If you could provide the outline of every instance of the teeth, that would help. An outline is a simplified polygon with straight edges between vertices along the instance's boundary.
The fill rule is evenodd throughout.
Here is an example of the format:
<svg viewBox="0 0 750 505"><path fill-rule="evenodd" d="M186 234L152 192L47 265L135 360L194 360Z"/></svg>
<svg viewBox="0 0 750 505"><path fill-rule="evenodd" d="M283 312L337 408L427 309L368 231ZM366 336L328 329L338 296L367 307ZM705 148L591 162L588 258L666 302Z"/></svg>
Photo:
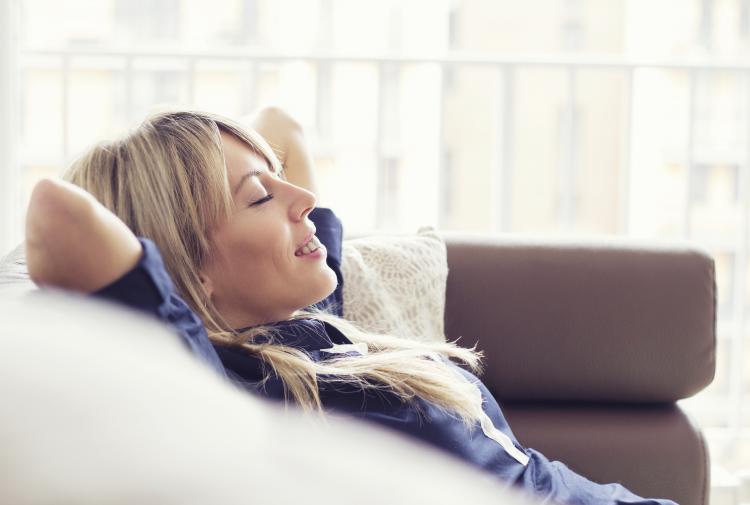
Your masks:
<svg viewBox="0 0 750 505"><path fill-rule="evenodd" d="M297 255L310 254L316 250L322 245L317 237L313 235L312 239L306 244L298 250L299 254Z"/></svg>

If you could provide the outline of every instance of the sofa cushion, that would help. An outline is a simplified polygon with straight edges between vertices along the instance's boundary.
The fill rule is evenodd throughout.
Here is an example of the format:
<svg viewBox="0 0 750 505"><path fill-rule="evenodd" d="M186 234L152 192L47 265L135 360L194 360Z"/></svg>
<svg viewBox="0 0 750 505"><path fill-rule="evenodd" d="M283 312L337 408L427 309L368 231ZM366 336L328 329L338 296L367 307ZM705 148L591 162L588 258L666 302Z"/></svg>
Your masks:
<svg viewBox="0 0 750 505"><path fill-rule="evenodd" d="M450 271L446 295L446 333L449 339L463 335L469 345L477 341L489 365L483 379L496 396L506 401L576 401L622 403L666 403L693 396L712 381L716 366L716 298L714 262L708 253L691 243L638 241L630 238L564 238L474 235L455 232L445 233Z"/></svg>
<svg viewBox="0 0 750 505"><path fill-rule="evenodd" d="M337 417L323 424L292 409L285 410L235 388L197 361L167 328L141 315L92 299L44 290L20 297L0 296L0 395L3 413L0 417L0 503L27 504L60 503L94 504L159 503L166 504L243 503L373 504L390 503L526 503L487 475L405 438Z"/></svg>

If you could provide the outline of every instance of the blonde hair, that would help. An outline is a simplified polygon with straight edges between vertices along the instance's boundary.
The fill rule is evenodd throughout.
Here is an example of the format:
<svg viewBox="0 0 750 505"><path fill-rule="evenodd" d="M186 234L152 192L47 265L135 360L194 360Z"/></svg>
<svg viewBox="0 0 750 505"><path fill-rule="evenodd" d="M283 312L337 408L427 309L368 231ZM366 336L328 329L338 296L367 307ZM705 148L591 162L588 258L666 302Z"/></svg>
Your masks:
<svg viewBox="0 0 750 505"><path fill-rule="evenodd" d="M66 179L88 191L124 221L135 234L153 240L162 253L165 265L179 293L203 321L211 340L218 345L237 346L262 359L283 382L286 394L304 409L322 411L318 383L354 382L364 389L389 389L405 402L420 398L430 401L458 417L469 426L480 419L482 399L477 387L444 361L448 358L457 359L478 372L481 354L452 343L423 343L365 331L350 321L322 311L300 310L292 318L313 318L332 324L352 341L367 343L369 352L361 356L343 355L316 363L302 350L274 343L275 329L269 326L256 326L240 332L233 330L223 319L201 287L200 269L211 253L211 230L231 215L232 203L220 133L232 134L265 160L273 171L281 172L281 166L272 149L259 134L225 118L202 112L178 111L160 113L147 118L140 126L121 139L98 144L73 163L65 175Z"/></svg>

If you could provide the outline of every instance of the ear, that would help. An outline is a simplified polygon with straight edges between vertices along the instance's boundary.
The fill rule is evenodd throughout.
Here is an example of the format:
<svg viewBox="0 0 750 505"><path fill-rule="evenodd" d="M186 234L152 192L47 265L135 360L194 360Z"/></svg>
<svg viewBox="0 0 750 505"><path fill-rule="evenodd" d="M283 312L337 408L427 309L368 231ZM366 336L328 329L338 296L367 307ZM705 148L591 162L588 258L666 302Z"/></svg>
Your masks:
<svg viewBox="0 0 750 505"><path fill-rule="evenodd" d="M211 299L214 289L213 283L210 277L204 272L200 272L199 277L200 283L205 295L209 299Z"/></svg>

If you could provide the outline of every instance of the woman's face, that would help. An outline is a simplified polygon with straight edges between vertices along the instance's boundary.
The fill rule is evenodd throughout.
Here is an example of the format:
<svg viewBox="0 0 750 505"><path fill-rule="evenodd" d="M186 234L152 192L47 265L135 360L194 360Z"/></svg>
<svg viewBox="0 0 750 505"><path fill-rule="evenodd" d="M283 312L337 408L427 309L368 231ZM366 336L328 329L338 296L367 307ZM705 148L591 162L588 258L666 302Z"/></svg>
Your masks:
<svg viewBox="0 0 750 505"><path fill-rule="evenodd" d="M335 274L326 264L326 249L322 244L316 253L300 255L299 250L315 229L307 214L315 207L316 199L313 193L283 180L270 170L266 162L232 134L221 133L230 187L233 197L233 214L212 232L213 251L202 271L203 285L223 319L235 329L288 319L295 311L322 300L334 290L337 284Z"/></svg>

